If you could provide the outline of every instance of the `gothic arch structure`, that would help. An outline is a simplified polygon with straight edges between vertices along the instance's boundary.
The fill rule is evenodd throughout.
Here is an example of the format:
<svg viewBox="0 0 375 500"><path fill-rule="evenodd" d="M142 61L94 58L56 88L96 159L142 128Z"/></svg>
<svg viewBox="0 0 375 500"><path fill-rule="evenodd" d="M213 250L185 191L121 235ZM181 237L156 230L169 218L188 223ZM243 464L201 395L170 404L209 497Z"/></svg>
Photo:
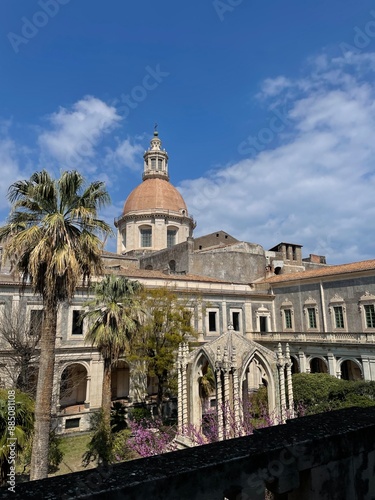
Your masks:
<svg viewBox="0 0 375 500"><path fill-rule="evenodd" d="M240 426L236 425L230 429L226 428L226 419L222 409L228 407L237 424L239 424L243 415L244 405L249 392L257 390L262 383L267 387L269 412L285 422L287 406L293 412L293 398L291 376L291 361L288 347L284 358L280 344L277 354L255 342L246 339L230 327L228 331L201 347L189 352L187 344L180 344L177 367L178 371L178 422L180 435L188 426L193 426L197 429L202 429L202 405L199 382L204 375L204 370L211 369L214 375L214 395L212 408L216 413L218 425L218 435L220 440L241 435ZM285 386L287 387L288 399L286 395Z"/></svg>

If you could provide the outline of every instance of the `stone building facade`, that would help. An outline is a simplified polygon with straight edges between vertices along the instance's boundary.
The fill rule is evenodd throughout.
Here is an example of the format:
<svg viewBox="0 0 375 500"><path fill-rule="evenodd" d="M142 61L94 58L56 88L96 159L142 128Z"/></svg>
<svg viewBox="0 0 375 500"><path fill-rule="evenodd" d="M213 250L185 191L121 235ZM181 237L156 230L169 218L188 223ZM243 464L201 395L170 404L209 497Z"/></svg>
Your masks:
<svg viewBox="0 0 375 500"><path fill-rule="evenodd" d="M117 253L104 252L103 257L107 271L138 280L147 288L168 287L183 297L191 297L192 324L198 333L198 341L208 353L210 342L216 342L229 327L246 342L256 342L271 352L276 352L281 342L283 351L288 342L295 372L327 372L334 376L349 379L375 380L375 260L328 267L323 256L302 257L302 248L300 244L281 243L267 250L258 244L240 241L221 230L199 238L193 238L194 222L181 195L169 181L167 152L161 149L161 142L156 132L144 157L145 163L142 183L130 194L125 203L123 212L115 222L118 232ZM101 407L101 391L103 364L98 352L84 341L87 325L77 323L78 316L88 298L86 289L78 289L72 302L63 305L59 311L55 378L54 411L61 432L88 429L89 413ZM25 310L27 322L32 323L42 305L39 298L33 295L28 287L21 293L20 284L11 274L6 262L0 262L0 321L7 317L6 311ZM144 380L144 391L139 392L139 381L143 375L124 358L113 373L112 398L130 404L143 398L150 401L157 388L153 379ZM5 339L0 339L0 383L5 386L13 383L9 375L10 371L17 374L18 369ZM37 371L36 356L30 365Z"/></svg>

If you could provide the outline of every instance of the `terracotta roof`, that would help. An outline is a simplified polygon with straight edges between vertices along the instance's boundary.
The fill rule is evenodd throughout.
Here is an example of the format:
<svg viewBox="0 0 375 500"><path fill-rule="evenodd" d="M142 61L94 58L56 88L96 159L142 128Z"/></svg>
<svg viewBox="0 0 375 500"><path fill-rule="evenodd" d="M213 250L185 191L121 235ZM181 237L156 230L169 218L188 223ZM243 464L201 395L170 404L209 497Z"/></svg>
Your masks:
<svg viewBox="0 0 375 500"><path fill-rule="evenodd" d="M375 271L375 260L369 260L352 263L332 266L325 266L319 269L310 270L293 273L288 273L270 277L261 281L263 283L278 283L316 278L339 275L364 271Z"/></svg>
<svg viewBox="0 0 375 500"><path fill-rule="evenodd" d="M187 215L187 208L182 196L174 186L169 181L158 178L151 178L145 180L132 191L125 202L123 212L124 215L130 212L135 211L151 210L160 209L178 212L184 210Z"/></svg>

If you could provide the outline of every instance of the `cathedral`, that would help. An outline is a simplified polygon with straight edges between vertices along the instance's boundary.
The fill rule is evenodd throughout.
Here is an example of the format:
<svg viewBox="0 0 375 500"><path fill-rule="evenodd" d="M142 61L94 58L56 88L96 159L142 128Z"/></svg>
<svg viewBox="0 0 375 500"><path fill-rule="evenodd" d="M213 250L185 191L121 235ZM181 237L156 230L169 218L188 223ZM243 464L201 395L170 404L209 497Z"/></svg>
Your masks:
<svg viewBox="0 0 375 500"><path fill-rule="evenodd" d="M375 260L328 266L324 256L314 255L303 257L301 244L286 242L277 243L270 249L265 249L258 243L241 241L219 229L207 235L195 238L193 232L196 225L182 196L169 180L168 156L156 130L144 157L143 181L128 195L122 212L115 221L117 232L117 251L102 253L107 271L140 281L146 288L171 287L179 296L199 295L201 301L191 304L191 322L198 335L199 346L193 353L179 352L180 394L196 394L195 400L199 400L196 383L209 365L217 374L224 387L212 399L225 398L225 387L231 387L232 394L267 386L269 404L273 409L280 405L281 358L287 359L285 366L290 372L323 373L350 380L375 380ZM64 433L89 429L89 413L100 408L103 364L99 353L84 341L87 324L77 321L88 297L85 289L77 289L74 299L60 308L58 320L53 409L59 432ZM10 317L12 311L23 311L29 335L37 328L42 306L40 298L27 289L20 295L20 283L12 276L7 262L0 260L0 318ZM134 368L124 358L112 372L112 399L130 405L143 398L151 402L157 383L151 378L147 380L144 394L140 395ZM0 338L0 385L11 386L19 373L9 345L4 338ZM202 411L181 396L178 401L179 416L187 422L197 422ZM189 367L188 372L194 378L185 381L181 366ZM30 377L37 375L37 363L35 359ZM229 379L223 370L224 362L229 363Z"/></svg>

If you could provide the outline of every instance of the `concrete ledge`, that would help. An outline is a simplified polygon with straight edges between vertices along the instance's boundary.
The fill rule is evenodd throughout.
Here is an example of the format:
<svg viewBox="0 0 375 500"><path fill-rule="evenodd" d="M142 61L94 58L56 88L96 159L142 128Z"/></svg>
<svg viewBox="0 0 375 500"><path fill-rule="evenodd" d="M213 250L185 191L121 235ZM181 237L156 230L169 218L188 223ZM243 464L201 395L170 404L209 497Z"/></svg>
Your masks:
<svg viewBox="0 0 375 500"><path fill-rule="evenodd" d="M106 469L102 468L16 485L16 493L8 492L6 488L0 489L0 498L70 499L78 498L146 500L188 500L259 500L265 498L265 488L272 492L273 498L283 500L372 500L375 496L375 408L353 408L292 420L285 425L259 430L254 435L116 465Z"/></svg>

